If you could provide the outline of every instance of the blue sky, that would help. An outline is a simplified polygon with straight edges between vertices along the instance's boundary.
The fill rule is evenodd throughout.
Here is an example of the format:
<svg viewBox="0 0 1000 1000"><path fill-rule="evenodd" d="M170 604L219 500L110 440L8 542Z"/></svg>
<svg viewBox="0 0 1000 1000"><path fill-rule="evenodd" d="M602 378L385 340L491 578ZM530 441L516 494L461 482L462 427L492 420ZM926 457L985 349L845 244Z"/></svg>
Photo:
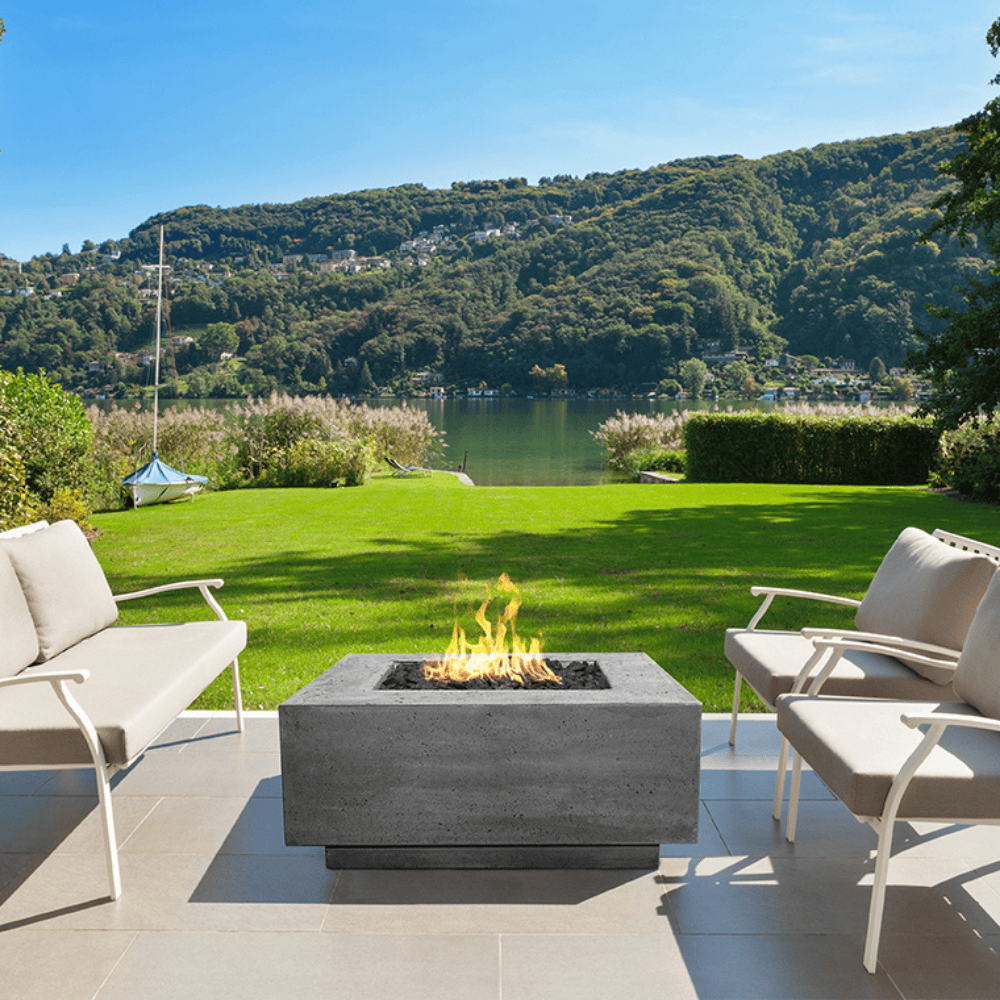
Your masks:
<svg viewBox="0 0 1000 1000"><path fill-rule="evenodd" d="M186 205L273 202L414 182L446 188L452 181L521 176L535 184L540 176L647 167L690 155L736 153L751 157L824 143L953 124L997 94L987 83L998 70L983 39L999 10L986 0L782 0L683 2L672 0L383 0L379 4L338 0L178 0L157 6L137 0L0 0L7 31L0 49L0 251L15 259L124 235L150 215Z"/></svg>

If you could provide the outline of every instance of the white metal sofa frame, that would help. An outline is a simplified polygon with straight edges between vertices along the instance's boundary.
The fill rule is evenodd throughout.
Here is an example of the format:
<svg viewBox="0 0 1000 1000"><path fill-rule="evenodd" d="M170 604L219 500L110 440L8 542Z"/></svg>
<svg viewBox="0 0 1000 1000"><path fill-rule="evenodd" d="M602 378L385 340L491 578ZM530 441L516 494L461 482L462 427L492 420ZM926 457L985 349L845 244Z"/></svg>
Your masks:
<svg viewBox="0 0 1000 1000"><path fill-rule="evenodd" d="M91 675L88 670L66 671L54 670L0 679L0 689L31 683L48 682L80 730L92 758L99 799L99 808L105 843L105 855L111 900L117 900L122 894L121 878L111 796L111 780L117 772L132 766L148 749L149 743L122 765L108 763L95 725L68 688L69 683L83 684ZM208 589L223 586L223 579L213 579L178 582L114 596L116 603L182 589L197 588L219 620L228 621L227 616ZM237 656L231 664L237 727L240 734L245 731L238 662ZM45 764L33 765L21 763L14 765L0 765L0 771L51 770L81 770L81 764ZM0 533L0 537L14 537L47 527L47 522L40 522L22 528Z"/></svg>
<svg viewBox="0 0 1000 1000"><path fill-rule="evenodd" d="M897 657L905 651L907 661L939 665L943 663L956 663L961 651L884 635L826 628L803 628L800 634L813 641L813 652L804 663L788 693L799 694L808 688L808 694L819 694L843 653L851 649ZM777 597L801 598L856 608L860 607L861 600L795 589L755 586L751 587L752 596L765 596L745 630L754 631ZM944 544L966 551L987 556L1000 565L1000 549L967 537L935 528L932 535ZM781 742L773 802L772 817L780 821L789 751L789 742L783 737ZM735 677L729 743L735 745L740 700L743 677L737 668ZM829 658L818 675L812 674L829 652ZM841 636L845 641L831 643L822 640ZM793 772L793 783L797 782L798 776Z"/></svg>

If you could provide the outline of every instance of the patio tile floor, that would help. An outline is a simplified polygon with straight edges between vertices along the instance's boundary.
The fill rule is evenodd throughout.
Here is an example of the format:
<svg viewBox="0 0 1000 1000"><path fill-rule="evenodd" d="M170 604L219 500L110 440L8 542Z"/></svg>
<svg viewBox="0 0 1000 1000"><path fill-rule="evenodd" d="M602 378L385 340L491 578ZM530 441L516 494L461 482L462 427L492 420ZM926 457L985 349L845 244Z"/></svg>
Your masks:
<svg viewBox="0 0 1000 1000"><path fill-rule="evenodd" d="M92 780L77 772L0 773L0 992L18 1000L168 1000L204 996L250 1000L392 997L479 1000L786 998L1000 998L1000 828L900 825L890 877L879 971L869 976L860 964L876 838L857 823L812 774L805 773L798 844L789 846L769 814L778 739L772 717L744 716L735 750L728 745L728 719L706 715L703 728L700 840L696 845L664 845L657 872L331 872L325 868L322 848L288 848L283 843L276 713L250 713L243 738L225 713L186 713L134 768L116 779L114 795L124 888L120 901L108 901Z"/></svg>

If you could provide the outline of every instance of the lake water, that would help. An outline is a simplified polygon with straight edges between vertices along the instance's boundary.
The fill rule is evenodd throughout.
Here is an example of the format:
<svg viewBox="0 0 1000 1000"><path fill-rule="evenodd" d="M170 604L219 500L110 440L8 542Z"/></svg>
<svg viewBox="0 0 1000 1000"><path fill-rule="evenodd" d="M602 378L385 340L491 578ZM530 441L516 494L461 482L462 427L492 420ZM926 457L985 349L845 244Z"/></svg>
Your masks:
<svg viewBox="0 0 1000 1000"><path fill-rule="evenodd" d="M406 406L425 410L434 426L445 432L445 460L434 463L437 468L456 470L465 458L467 475L479 486L520 485L596 485L614 481L606 466L603 446L590 434L619 410L629 413L671 413L683 409L775 409L775 403L727 401L722 402L631 399L595 400L590 399L506 398L490 399L466 398L401 400L390 396L366 402L376 406ZM163 401L160 407L194 405L226 407L232 400Z"/></svg>
<svg viewBox="0 0 1000 1000"><path fill-rule="evenodd" d="M694 402L679 403L666 400L622 399L613 400L569 399L562 400L515 398L483 399L407 399L404 405L424 409L434 426L445 432L446 458L438 467L455 470L467 455L465 473L479 486L516 485L592 485L611 482L602 445L590 434L619 410L631 413L675 412L679 408L707 409L714 404ZM381 405L400 405L400 400L382 400Z"/></svg>

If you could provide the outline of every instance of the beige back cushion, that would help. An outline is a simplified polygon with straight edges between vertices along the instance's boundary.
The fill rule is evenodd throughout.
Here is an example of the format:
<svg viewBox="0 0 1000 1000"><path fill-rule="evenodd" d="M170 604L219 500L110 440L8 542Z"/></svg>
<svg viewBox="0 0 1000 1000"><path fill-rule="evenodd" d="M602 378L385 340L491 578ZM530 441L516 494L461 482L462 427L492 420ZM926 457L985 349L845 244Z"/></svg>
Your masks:
<svg viewBox="0 0 1000 1000"><path fill-rule="evenodd" d="M0 678L13 676L36 660L39 650L35 627L19 581L8 558L0 551Z"/></svg>
<svg viewBox="0 0 1000 1000"><path fill-rule="evenodd" d="M0 540L21 585L37 634L38 662L49 660L60 652L113 623L118 618L118 609L103 572L83 532L74 521L65 520L23 537Z"/></svg>
<svg viewBox="0 0 1000 1000"><path fill-rule="evenodd" d="M896 636L961 650L980 602L998 567L989 557L953 548L914 526L903 530L883 560L856 614L855 621L859 630ZM953 672L910 663L911 668L936 683L946 683L953 677Z"/></svg>
<svg viewBox="0 0 1000 1000"><path fill-rule="evenodd" d="M990 584L973 620L955 672L954 687L959 696L982 713L993 718L1000 718L1000 575L996 575Z"/></svg>

